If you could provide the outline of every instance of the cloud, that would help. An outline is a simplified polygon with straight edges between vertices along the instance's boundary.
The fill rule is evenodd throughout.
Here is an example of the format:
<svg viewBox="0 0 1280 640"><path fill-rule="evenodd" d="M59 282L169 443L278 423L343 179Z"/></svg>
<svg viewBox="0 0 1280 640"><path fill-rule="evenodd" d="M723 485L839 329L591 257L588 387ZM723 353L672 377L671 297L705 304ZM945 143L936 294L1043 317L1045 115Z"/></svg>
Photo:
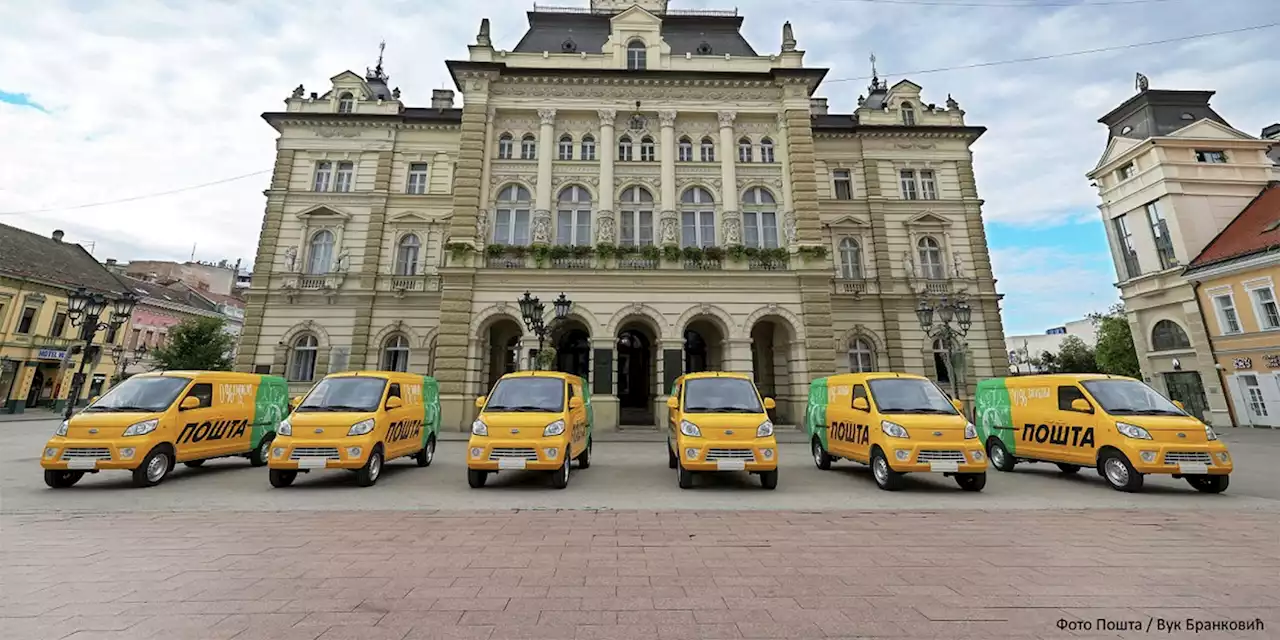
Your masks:
<svg viewBox="0 0 1280 640"><path fill-rule="evenodd" d="M1110 282L1114 280L1114 270L1108 258L1100 259L1091 252L1074 252L1067 248L1048 248L1044 247L1012 248L992 249L992 264L998 280L998 288L1005 296L1002 306L1005 335L1039 334L1051 327L1082 318L1092 312L1103 312L1119 301L1118 292Z"/></svg>

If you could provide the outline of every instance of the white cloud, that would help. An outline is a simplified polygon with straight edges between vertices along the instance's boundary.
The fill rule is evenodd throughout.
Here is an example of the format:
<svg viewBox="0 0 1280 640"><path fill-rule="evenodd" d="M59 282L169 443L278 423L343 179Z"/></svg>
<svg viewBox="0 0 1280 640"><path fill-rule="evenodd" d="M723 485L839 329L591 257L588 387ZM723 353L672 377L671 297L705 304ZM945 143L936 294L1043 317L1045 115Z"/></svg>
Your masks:
<svg viewBox="0 0 1280 640"><path fill-rule="evenodd" d="M1086 253L1070 252L1068 248L1050 249L1041 247L996 249L991 252L992 264L998 280L998 289L1005 295L1003 319L1006 335L1040 333L1050 327L1067 321L1079 319L1090 313L1104 312L1119 301L1118 292L1112 284L1116 273L1108 258Z"/></svg>

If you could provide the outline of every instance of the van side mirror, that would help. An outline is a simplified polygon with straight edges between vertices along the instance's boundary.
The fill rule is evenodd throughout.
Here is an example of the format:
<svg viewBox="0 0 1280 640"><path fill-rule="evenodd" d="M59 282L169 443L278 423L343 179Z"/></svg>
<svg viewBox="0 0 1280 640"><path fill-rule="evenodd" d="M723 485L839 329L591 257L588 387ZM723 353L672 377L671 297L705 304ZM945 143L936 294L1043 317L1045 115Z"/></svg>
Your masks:
<svg viewBox="0 0 1280 640"><path fill-rule="evenodd" d="M776 401L772 398L763 398L763 405L766 410L771 410L776 408Z"/></svg>
<svg viewBox="0 0 1280 640"><path fill-rule="evenodd" d="M569 400L569 409L573 410L581 408L584 406L583 399L580 397L574 397Z"/></svg>
<svg viewBox="0 0 1280 640"><path fill-rule="evenodd" d="M853 399L852 404L852 408L857 410L864 411L869 411L869 401L864 397L858 397Z"/></svg>
<svg viewBox="0 0 1280 640"><path fill-rule="evenodd" d="M481 396L476 399L475 404L476 409L483 409L485 405L486 400L486 396Z"/></svg>
<svg viewBox="0 0 1280 640"><path fill-rule="evenodd" d="M1093 413L1093 409L1087 400L1081 398L1077 398L1071 401L1071 410L1084 413Z"/></svg>
<svg viewBox="0 0 1280 640"><path fill-rule="evenodd" d="M1185 404L1178 400L1172 400L1172 404L1178 408L1180 410L1185 411Z"/></svg>
<svg viewBox="0 0 1280 640"><path fill-rule="evenodd" d="M302 398L301 396L295 396L289 399L289 409L296 409L301 402Z"/></svg>
<svg viewBox="0 0 1280 640"><path fill-rule="evenodd" d="M187 396L181 401L180 410L187 410L196 409L201 406L201 402L199 398L192 396Z"/></svg>
<svg viewBox="0 0 1280 640"><path fill-rule="evenodd" d="M89 400L89 404L93 404L97 402L100 397L101 396L94 396Z"/></svg>
<svg viewBox="0 0 1280 640"><path fill-rule="evenodd" d="M952 406L956 409L957 412L963 413L963 409L964 405L962 401L958 399L955 399L951 401Z"/></svg>
<svg viewBox="0 0 1280 640"><path fill-rule="evenodd" d="M404 406L404 402L401 398L393 396L387 399L385 406L386 410L391 410L399 408Z"/></svg>
<svg viewBox="0 0 1280 640"><path fill-rule="evenodd" d="M667 405L669 409L676 410L679 408L679 398L676 396L670 396L667 401Z"/></svg>

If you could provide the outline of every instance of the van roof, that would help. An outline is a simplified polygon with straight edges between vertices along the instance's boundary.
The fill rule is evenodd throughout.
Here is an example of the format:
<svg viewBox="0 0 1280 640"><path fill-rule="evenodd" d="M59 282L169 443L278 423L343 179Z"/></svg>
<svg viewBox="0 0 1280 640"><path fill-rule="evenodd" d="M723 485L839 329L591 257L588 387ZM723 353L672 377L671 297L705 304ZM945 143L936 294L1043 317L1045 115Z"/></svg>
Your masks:
<svg viewBox="0 0 1280 640"><path fill-rule="evenodd" d="M748 374L736 372L710 371L698 372L683 374L679 379L686 379L712 378L719 377L751 380Z"/></svg>
<svg viewBox="0 0 1280 640"><path fill-rule="evenodd" d="M576 375L557 371L540 371L528 370L509 373L502 376L502 378L525 377L542 377L568 379L581 381L581 377Z"/></svg>
<svg viewBox="0 0 1280 640"><path fill-rule="evenodd" d="M138 374L130 377L193 377L197 376L214 377L241 377L252 378L271 377L265 374L258 374L242 372L222 371L182 370L167 370L165 371L157 371Z"/></svg>
<svg viewBox="0 0 1280 640"><path fill-rule="evenodd" d="M991 380L1004 380L1006 385L1010 381L1025 381L1031 383L1039 382L1043 384L1047 380L1074 380L1078 381L1104 379L1130 380L1134 380L1134 378L1123 376L1095 373L1059 373L1057 374L1037 374L1022 376L1015 376L1003 378L995 378Z"/></svg>
<svg viewBox="0 0 1280 640"><path fill-rule="evenodd" d="M907 379L917 379L928 380L925 376L911 373L907 373L883 371L877 372L847 373L834 375L830 377L841 379L855 377L869 380L880 379L898 378Z"/></svg>

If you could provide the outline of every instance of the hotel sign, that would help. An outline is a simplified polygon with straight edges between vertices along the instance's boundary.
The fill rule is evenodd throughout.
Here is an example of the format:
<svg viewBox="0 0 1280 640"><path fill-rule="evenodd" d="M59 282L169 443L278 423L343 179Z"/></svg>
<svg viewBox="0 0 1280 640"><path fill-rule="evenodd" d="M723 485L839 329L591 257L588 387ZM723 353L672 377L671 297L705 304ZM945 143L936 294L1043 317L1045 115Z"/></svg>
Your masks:
<svg viewBox="0 0 1280 640"><path fill-rule="evenodd" d="M37 357L38 359L49 360L63 360L66 356L66 350L47 348L42 348L38 350Z"/></svg>

